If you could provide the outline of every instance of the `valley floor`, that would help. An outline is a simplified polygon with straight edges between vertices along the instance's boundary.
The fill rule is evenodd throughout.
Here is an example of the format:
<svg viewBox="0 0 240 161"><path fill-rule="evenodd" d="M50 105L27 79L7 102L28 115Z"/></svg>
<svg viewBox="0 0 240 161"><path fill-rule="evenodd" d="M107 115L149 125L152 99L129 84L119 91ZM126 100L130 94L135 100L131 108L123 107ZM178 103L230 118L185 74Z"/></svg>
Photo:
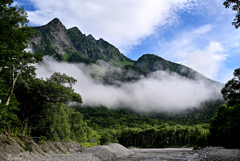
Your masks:
<svg viewBox="0 0 240 161"><path fill-rule="evenodd" d="M3 161L163 161L161 160L168 161L216 161L223 160L240 161L240 149L226 149L219 147L210 147L199 150L194 150L191 148L175 148L153 149L147 149L135 148L129 149L117 143L113 143L108 145L95 146L88 148L84 148L80 145L76 143L72 142L59 142L35 143L32 139L18 136L18 137L13 138L9 135L1 134L0 145L0 160Z"/></svg>
<svg viewBox="0 0 240 161"><path fill-rule="evenodd" d="M212 147L206 148L199 150L192 150L192 148L175 148L153 149L127 149L119 144L111 144L106 146L98 146L89 148L85 151L80 154L76 154L54 155L46 161L71 161L75 160L82 161L90 161L88 160L95 161L218 161L222 160L227 161L240 161L240 149L226 149L219 147Z"/></svg>
<svg viewBox="0 0 240 161"><path fill-rule="evenodd" d="M134 152L136 153L134 155L122 157L114 159L114 161L159 161L164 160L164 161L168 160L181 161L187 160L185 161L190 161L197 160L195 159L199 156L197 151L192 150L192 148L165 148L163 149L132 149L133 153Z"/></svg>

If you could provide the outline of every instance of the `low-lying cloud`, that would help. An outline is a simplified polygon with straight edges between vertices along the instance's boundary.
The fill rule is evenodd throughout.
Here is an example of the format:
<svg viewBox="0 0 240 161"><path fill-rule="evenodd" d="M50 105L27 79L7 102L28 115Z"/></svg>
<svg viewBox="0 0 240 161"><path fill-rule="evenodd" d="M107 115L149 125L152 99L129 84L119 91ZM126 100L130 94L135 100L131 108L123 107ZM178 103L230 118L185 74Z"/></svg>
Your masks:
<svg viewBox="0 0 240 161"><path fill-rule="evenodd" d="M203 102L216 99L221 98L220 91L221 87L211 84L207 81L196 81L185 78L178 75L160 71L155 72L148 76L134 82L125 82L117 86L113 85L106 85L102 83L101 79L92 79L93 74L96 77L102 74L107 70L115 70L108 66L104 63L100 63L101 67L95 65L73 64L58 62L48 57L44 59L44 61L36 65L37 69L37 77L49 78L52 73L57 72L64 73L77 79L77 82L74 86L75 91L81 95L83 100L83 105L97 106L101 104L110 108L129 107L139 112L158 111L160 112L165 111L177 111L200 106Z"/></svg>

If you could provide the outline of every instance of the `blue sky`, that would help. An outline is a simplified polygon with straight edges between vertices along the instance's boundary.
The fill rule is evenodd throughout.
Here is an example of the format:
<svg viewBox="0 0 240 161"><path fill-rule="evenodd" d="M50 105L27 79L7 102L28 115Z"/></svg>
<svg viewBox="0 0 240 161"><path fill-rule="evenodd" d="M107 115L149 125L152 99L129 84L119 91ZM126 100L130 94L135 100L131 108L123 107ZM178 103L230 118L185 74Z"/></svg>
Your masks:
<svg viewBox="0 0 240 161"><path fill-rule="evenodd" d="M188 66L214 80L224 83L231 79L234 69L239 68L240 52L240 29L235 29L231 24L236 14L230 9L226 9L222 4L225 0L167 0L140 0L116 0L112 1L102 0L42 0L14 0L14 5L23 6L28 13L28 17L30 21L29 25L34 26L44 25L56 17L60 19L67 29L76 26L86 35L91 34L97 39L102 38L119 48L121 52L130 58L136 60L142 55L148 53L155 54L167 60Z"/></svg>

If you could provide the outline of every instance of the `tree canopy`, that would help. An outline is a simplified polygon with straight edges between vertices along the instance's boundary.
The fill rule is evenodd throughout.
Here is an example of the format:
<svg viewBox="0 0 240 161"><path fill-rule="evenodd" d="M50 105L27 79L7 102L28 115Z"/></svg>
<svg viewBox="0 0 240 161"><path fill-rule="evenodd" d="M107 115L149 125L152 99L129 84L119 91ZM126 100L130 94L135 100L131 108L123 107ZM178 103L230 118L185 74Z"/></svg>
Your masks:
<svg viewBox="0 0 240 161"><path fill-rule="evenodd" d="M234 71L234 78L227 82L223 89L222 88L221 92L225 100L229 102L227 103L231 106L232 106L236 104L239 104L240 102L240 68L239 68Z"/></svg>
<svg viewBox="0 0 240 161"><path fill-rule="evenodd" d="M240 141L239 137L240 133L240 123L239 125L240 119L240 68L239 68L234 71L234 78L227 82L225 86L221 91L225 100L228 101L228 105L224 105L220 106L216 116L212 119L212 121L210 125L210 133L208 138L211 145L218 146L224 146L228 148L240 148Z"/></svg>
<svg viewBox="0 0 240 161"><path fill-rule="evenodd" d="M0 51L1 55L0 64L0 87L1 91L0 95L0 99L8 106L17 80L20 76L28 77L32 74L34 74L35 67L32 65L36 62L42 59L39 55L28 52L25 50L28 46L30 40L30 36L35 32L32 28L28 26L28 22L27 15L23 8L24 7L10 6L14 2L11 0L5 0L0 2L0 8Z"/></svg>
<svg viewBox="0 0 240 161"><path fill-rule="evenodd" d="M233 23L232 21L232 25L234 25L236 29L237 28L240 26L240 4L239 0L227 0L222 4L227 8L229 8L231 6L233 11L236 11L237 12L236 17L235 16Z"/></svg>

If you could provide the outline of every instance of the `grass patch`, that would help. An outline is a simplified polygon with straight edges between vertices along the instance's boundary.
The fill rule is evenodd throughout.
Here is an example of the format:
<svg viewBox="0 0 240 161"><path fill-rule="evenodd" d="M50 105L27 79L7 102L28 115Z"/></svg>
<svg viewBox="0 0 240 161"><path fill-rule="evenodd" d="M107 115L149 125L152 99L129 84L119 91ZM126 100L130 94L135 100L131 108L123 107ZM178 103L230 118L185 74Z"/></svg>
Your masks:
<svg viewBox="0 0 240 161"><path fill-rule="evenodd" d="M81 143L80 145L85 148L86 148L99 145L98 143L90 143L86 142L88 143Z"/></svg>
<svg viewBox="0 0 240 161"><path fill-rule="evenodd" d="M62 57L65 62L68 62L68 60L70 57L70 55L68 54L64 54Z"/></svg>

